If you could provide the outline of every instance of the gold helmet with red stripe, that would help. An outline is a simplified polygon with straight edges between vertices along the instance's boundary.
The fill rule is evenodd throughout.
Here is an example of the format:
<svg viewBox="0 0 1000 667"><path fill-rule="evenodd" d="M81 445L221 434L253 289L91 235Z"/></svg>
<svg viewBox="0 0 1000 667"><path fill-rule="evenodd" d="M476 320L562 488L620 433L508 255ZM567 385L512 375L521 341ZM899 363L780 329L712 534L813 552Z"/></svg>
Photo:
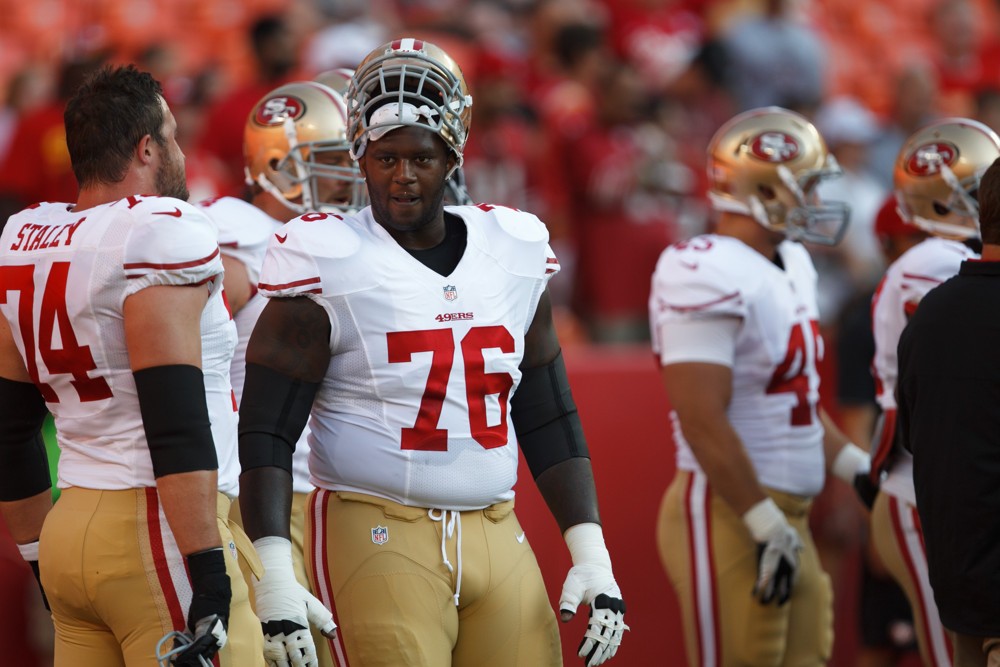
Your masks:
<svg viewBox="0 0 1000 667"><path fill-rule="evenodd" d="M346 106L341 95L323 84L309 81L288 83L275 89L259 100L247 118L244 134L244 154L246 183L260 187L297 214L313 211L336 212L352 212L366 205L366 193L360 172L354 160L350 157L347 136Z"/></svg>
<svg viewBox="0 0 1000 667"><path fill-rule="evenodd" d="M433 44L419 39L403 38L383 45L370 52L356 69L347 93L348 113L348 133L354 158L361 158L369 141L377 140L391 130L404 126L416 126L429 128L440 136L455 155L460 167L471 121L472 98L460 67L445 51Z"/></svg>
<svg viewBox="0 0 1000 667"><path fill-rule="evenodd" d="M829 154L825 141L812 123L797 113L778 107L766 107L743 112L725 123L713 136L708 151L709 198L715 210L734 212L751 217L766 228L785 233L789 238L828 245L837 244L845 232L850 210L846 203L820 200L816 187L824 179L838 176L842 173L833 156Z"/></svg>
<svg viewBox="0 0 1000 667"><path fill-rule="evenodd" d="M960 118L945 118L925 126L909 137L898 154L894 171L894 183L899 212L903 219L934 235L961 240L979 237L977 193L981 176L1000 155L1000 137L986 125L970 119Z"/></svg>

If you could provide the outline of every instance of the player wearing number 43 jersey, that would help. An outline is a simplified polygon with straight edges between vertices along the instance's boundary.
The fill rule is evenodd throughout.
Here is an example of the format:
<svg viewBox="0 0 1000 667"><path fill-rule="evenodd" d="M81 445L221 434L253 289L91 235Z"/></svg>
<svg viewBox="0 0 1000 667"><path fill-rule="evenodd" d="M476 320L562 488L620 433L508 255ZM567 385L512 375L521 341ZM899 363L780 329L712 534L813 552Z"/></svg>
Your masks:
<svg viewBox="0 0 1000 667"><path fill-rule="evenodd" d="M823 353L816 299L816 273L801 240L831 244L841 237L849 214L845 204L820 201L814 191L820 180L839 173L815 127L800 115L773 107L741 113L718 130L709 148L710 199L719 216L717 234L699 236L664 250L653 277L650 311L653 345L671 403L678 472L663 498L658 529L661 558L680 601L690 666L825 665L832 648L832 594L829 577L823 572L807 525L811 500L823 487L826 461L845 481L867 471L867 455L843 436L820 409L817 364Z"/></svg>
<svg viewBox="0 0 1000 667"><path fill-rule="evenodd" d="M310 412L310 473L315 486L307 525L310 577L321 600L335 611L340 664L427 666L545 666L561 664L559 632L535 558L512 510L519 448L565 536L573 561L559 605L566 621L581 603L590 606L590 620L578 653L587 665L599 665L615 655L624 631L624 606L603 538L590 462L554 331L546 284L560 270L543 224L532 215L500 207L442 206L446 180L459 165L471 115L471 100L458 66L437 46L406 38L375 50L359 65L348 92L349 135L372 205L351 217L312 212L293 220L272 237L261 275L260 289L269 299L248 345L246 382L240 411L241 505L245 526L265 560L266 573L255 589L266 637L281 637L288 655L297 655L300 644L283 639L308 623L310 602L290 582L288 531L291 449Z"/></svg>
<svg viewBox="0 0 1000 667"><path fill-rule="evenodd" d="M237 486L235 405L227 372L237 336L222 296L222 267L213 224L187 201L183 156L175 141L176 124L153 77L129 67L103 70L82 86L66 108L67 141L81 188L77 204L41 203L11 217L0 239L0 506L26 559L35 563L55 624L56 667L153 666L161 636L186 633L171 657L176 665L201 665L206 658L231 667L261 664L262 639L237 562L237 545L252 553L244 535L231 531L226 515ZM61 454L59 473L60 501L51 508L46 460L39 433L46 407L54 414Z"/></svg>

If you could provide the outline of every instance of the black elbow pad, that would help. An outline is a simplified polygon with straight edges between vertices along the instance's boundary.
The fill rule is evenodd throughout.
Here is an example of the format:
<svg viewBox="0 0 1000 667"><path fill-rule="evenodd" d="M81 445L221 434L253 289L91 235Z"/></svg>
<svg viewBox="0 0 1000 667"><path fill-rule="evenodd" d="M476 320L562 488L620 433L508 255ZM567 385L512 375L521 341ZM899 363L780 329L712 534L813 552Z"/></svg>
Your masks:
<svg viewBox="0 0 1000 667"><path fill-rule="evenodd" d="M52 487L45 446L41 434L41 429L48 410L36 386L31 383L13 381L5 378L0 378L0 465L0 501L14 501L30 498Z"/></svg>

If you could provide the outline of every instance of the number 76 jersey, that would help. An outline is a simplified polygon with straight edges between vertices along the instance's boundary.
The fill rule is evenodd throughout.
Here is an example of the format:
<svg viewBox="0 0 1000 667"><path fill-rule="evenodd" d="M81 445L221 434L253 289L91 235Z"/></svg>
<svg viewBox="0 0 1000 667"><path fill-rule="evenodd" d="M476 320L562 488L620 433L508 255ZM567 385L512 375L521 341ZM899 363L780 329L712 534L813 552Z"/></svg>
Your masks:
<svg viewBox="0 0 1000 667"><path fill-rule="evenodd" d="M311 482L320 488L363 492L413 506L460 510L478 509L513 497L518 455L509 402L519 382L525 335L549 278L559 270L544 225L532 215L505 208L481 205L445 208L448 213L459 217L468 229L467 247L457 267L447 278L426 267L395 242L366 209L351 217L310 213L289 222L272 238L261 274L260 292L268 297L308 296L325 309L331 324L331 361L312 410L309 441Z"/></svg>
<svg viewBox="0 0 1000 667"><path fill-rule="evenodd" d="M689 353L670 341L670 323L713 318L735 318L740 320L732 366L732 393L726 416L740 438L762 485L772 489L812 497L821 490L824 481L823 430L818 415L820 377L816 367L823 354L823 342L819 332L815 269L805 248L799 243L784 240L777 249L784 269L733 237L706 234L670 247L661 255L653 278L650 311L654 350L663 364L701 361L695 353ZM671 414L679 469L693 471L700 470L675 414Z"/></svg>

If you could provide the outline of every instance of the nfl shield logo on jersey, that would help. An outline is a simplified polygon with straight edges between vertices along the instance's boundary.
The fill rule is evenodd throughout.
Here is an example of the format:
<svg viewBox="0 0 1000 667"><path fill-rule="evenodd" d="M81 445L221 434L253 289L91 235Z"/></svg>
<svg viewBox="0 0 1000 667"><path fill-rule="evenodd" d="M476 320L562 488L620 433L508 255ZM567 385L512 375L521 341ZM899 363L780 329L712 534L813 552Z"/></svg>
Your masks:
<svg viewBox="0 0 1000 667"><path fill-rule="evenodd" d="M443 293L445 300L449 301L453 301L457 299L457 288L453 285L448 285L443 288Z"/></svg>
<svg viewBox="0 0 1000 667"><path fill-rule="evenodd" d="M371 538L373 543L377 545L382 545L388 542L388 531L387 527L377 526L371 529Z"/></svg>

